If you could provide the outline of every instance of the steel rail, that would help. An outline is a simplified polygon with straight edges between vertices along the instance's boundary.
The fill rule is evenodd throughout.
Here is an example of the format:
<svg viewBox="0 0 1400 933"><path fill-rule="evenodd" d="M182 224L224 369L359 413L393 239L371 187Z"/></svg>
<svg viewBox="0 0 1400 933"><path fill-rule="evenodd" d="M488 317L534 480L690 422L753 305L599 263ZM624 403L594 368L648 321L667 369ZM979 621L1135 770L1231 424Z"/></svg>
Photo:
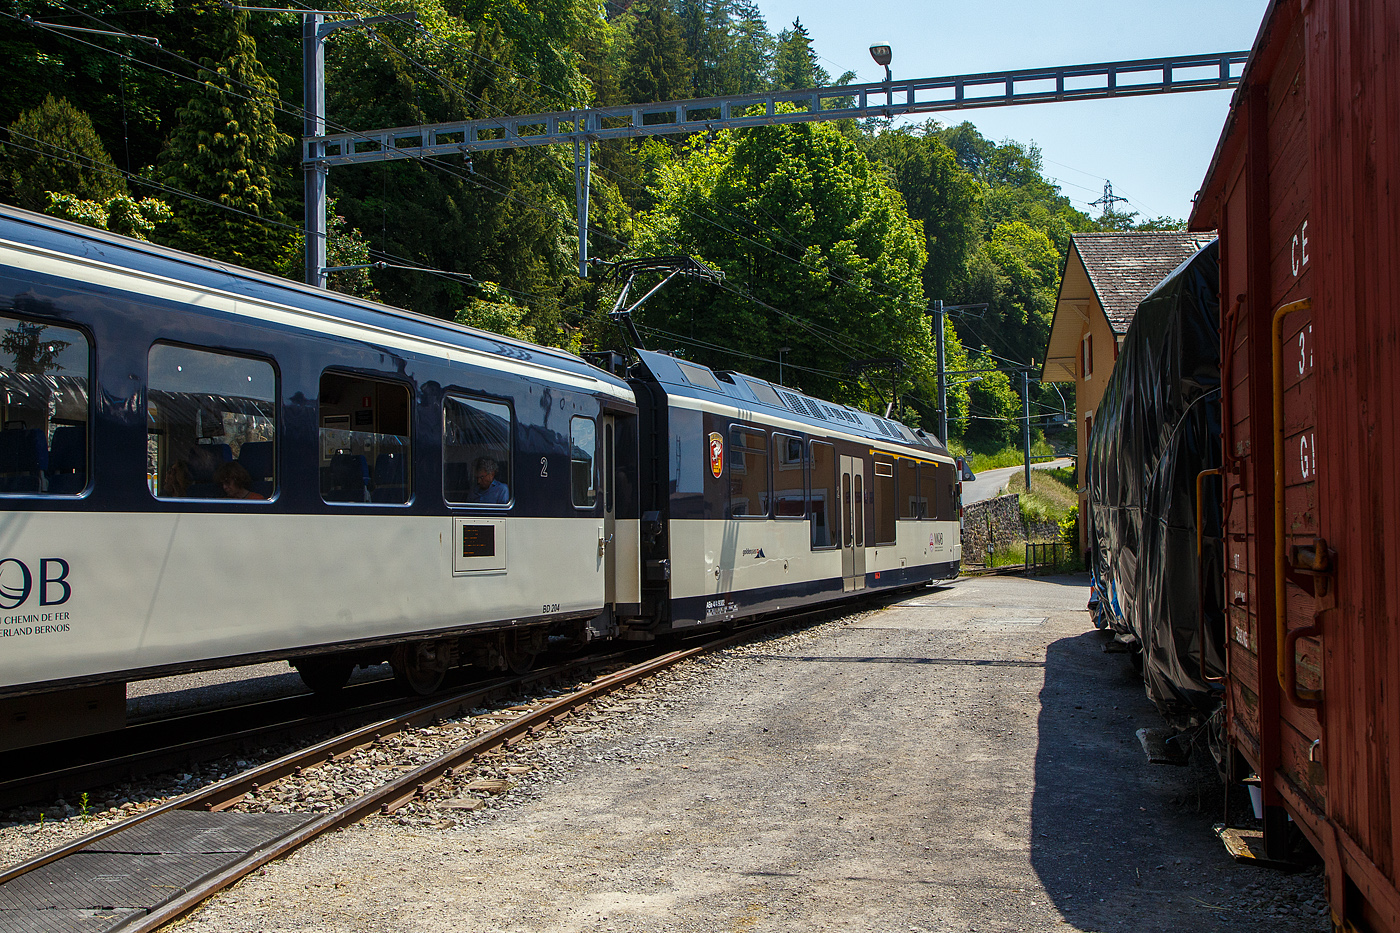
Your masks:
<svg viewBox="0 0 1400 933"><path fill-rule="evenodd" d="M512 678L499 679L349 731L280 757L128 817L0 872L0 885L79 850L89 845L161 814L179 809L224 810L249 791L278 781L302 769L338 757L383 737L423 723L455 715L482 702L579 669L617 662L619 655L584 658Z"/></svg>
<svg viewBox="0 0 1400 933"><path fill-rule="evenodd" d="M353 823L375 813L390 813L416 798L425 796L428 789L453 774L457 766L497 747L507 747L526 736L541 731L571 714L573 710L614 690L630 684L690 658L742 642L779 625L787 625L803 617L831 614L831 606L823 609L767 621L695 647L673 651L609 675L454 748L439 757L253 851L235 863L196 884L152 912L113 928L124 933L148 933L183 916L208 898L266 864L289 853L322 834Z"/></svg>
<svg viewBox="0 0 1400 933"><path fill-rule="evenodd" d="M298 827L252 849L236 861L197 881L164 903L109 929L126 933L150 932L187 914L205 900L264 865L287 854L325 832L348 825L377 813L389 814L420 797L467 762L500 747L508 747L569 717L579 707L685 660L750 640L775 628L814 619L839 617L875 600L900 597L912 587L855 597L850 601L772 617L696 646L681 648L601 676L563 696L451 748L433 759L332 811L308 819ZM0 885L86 848L95 842L166 813L178 810L222 811L236 805L248 793L369 746L391 734L456 716L494 697L509 694L585 668L613 665L639 649L587 657L475 688L328 739L168 801L0 872Z"/></svg>

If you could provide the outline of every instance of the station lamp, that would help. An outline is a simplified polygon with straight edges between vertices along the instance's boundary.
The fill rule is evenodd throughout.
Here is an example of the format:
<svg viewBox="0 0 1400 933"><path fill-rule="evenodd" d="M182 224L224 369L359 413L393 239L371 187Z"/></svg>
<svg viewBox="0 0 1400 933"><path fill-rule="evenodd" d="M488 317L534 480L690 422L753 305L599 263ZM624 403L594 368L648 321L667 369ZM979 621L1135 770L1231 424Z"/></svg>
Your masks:
<svg viewBox="0 0 1400 933"><path fill-rule="evenodd" d="M888 82L892 80L890 65L892 58L892 51L891 46L884 44L877 44L870 46L869 51L874 61L879 65L885 67L885 81Z"/></svg>

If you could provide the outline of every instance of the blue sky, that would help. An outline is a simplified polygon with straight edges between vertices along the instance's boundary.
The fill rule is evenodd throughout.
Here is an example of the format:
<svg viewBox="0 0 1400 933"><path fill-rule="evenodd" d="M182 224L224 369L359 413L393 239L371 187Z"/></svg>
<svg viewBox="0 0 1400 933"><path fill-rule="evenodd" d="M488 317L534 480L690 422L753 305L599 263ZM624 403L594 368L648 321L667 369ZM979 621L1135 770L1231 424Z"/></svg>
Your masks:
<svg viewBox="0 0 1400 933"><path fill-rule="evenodd" d="M835 0L757 0L774 35L798 17L809 30L823 66L835 77L852 69L860 82L883 80L883 70L870 59L868 47L879 42L892 45L894 78L913 78L1250 49L1267 6L1267 0L1093 0L1089 2L886 0L854 4ZM1098 214L1088 203L1100 198L1106 178L1142 217L1187 217L1193 196L1203 180L1228 110L1231 91L1209 91L1115 100L1030 105L932 115L946 123L970 121L991 140L1011 139L1040 146L1046 172L1079 209Z"/></svg>

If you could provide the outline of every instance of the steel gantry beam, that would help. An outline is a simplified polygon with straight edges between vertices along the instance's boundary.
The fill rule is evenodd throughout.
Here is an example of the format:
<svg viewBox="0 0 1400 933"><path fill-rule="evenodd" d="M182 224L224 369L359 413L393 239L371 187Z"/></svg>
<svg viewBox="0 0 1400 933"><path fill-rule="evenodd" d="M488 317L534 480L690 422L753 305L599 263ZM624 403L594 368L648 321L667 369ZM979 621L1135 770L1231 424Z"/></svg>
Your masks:
<svg viewBox="0 0 1400 933"><path fill-rule="evenodd" d="M303 139L303 164L308 171L322 173L335 166L567 143L582 151L575 158L576 192L580 225L580 275L586 275L587 179L592 141L714 131L757 126L844 119L898 116L1052 102L1090 100L1224 89L1236 86L1249 52L1239 51L906 80L892 80L863 84L502 117L324 135L309 135Z"/></svg>

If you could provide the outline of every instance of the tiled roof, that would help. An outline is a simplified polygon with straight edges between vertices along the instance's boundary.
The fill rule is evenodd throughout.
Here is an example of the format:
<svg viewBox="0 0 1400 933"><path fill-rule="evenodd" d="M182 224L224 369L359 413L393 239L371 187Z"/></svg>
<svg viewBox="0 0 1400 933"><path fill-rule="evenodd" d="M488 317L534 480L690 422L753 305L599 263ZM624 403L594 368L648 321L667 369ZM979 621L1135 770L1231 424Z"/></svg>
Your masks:
<svg viewBox="0 0 1400 933"><path fill-rule="evenodd" d="M1139 303L1163 279L1197 251L1215 238L1215 233L1173 231L1078 233L1072 236L1073 245L1079 254L1104 311L1115 332L1123 334L1132 322Z"/></svg>

